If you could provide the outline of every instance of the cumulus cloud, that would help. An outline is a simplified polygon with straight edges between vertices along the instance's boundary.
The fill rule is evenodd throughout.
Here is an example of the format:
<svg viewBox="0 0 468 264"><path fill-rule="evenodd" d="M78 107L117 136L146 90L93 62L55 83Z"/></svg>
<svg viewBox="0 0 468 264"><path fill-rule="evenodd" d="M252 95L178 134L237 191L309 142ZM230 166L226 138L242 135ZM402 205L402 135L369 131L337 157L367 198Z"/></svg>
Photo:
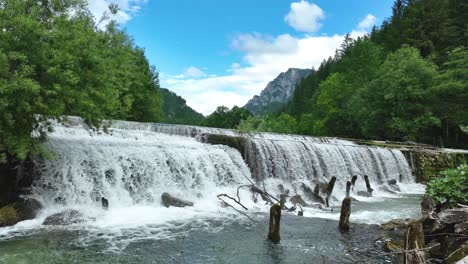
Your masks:
<svg viewBox="0 0 468 264"><path fill-rule="evenodd" d="M207 74L200 69L196 67L192 66L191 66L185 70L184 75L184 76L191 77L195 77L195 78L207 76L205 75Z"/></svg>
<svg viewBox="0 0 468 264"><path fill-rule="evenodd" d="M284 19L286 23L298 31L310 33L316 32L320 29L321 25L320 21L324 19L325 17L324 11L317 5L304 0L299 1L301 2L292 2L290 8L291 8L290 12L286 15Z"/></svg>
<svg viewBox="0 0 468 264"><path fill-rule="evenodd" d="M343 41L344 35L295 37L288 34L277 35L276 37L254 33L238 35L232 39L231 48L243 54L243 63L234 62L228 68L225 75L219 76L207 76L199 78L179 78L165 74L161 74L161 82L163 86L172 90L185 98L189 106L204 114L210 114L220 105L231 107L235 105L242 106L255 95L260 93L270 81L289 68L318 68L321 62L329 56L333 56L336 50ZM350 34L354 39L367 33L358 24L355 30Z"/></svg>
<svg viewBox="0 0 468 264"><path fill-rule="evenodd" d="M377 20L377 18L371 14L369 14L359 23L358 28L362 30L367 30L371 28L376 24Z"/></svg>
<svg viewBox="0 0 468 264"><path fill-rule="evenodd" d="M98 22L105 12L108 12L108 8L109 4L113 3L118 4L120 9L116 15L112 19L116 20L118 23L123 24L132 19L140 10L142 5L146 3L149 0L88 0L88 7L97 22Z"/></svg>

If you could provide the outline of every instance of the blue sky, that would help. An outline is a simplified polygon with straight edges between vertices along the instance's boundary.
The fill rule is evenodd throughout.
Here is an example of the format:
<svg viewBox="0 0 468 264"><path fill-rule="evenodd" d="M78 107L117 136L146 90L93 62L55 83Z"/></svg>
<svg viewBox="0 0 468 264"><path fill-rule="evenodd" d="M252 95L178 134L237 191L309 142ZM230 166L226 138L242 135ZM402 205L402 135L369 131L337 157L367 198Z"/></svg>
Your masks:
<svg viewBox="0 0 468 264"><path fill-rule="evenodd" d="M280 73L291 67L306 68L317 67L323 59L333 54L348 31L354 36L364 35L374 24L380 25L384 19L390 16L393 0L249 0L90 0L90 9L97 15L103 12L109 1L120 3L121 11L117 19L134 39L137 45L145 48L148 59L159 70L161 86L171 89L186 99L189 105L199 112L208 114L221 104L230 107L235 105L242 106L254 95L259 93L264 87Z"/></svg>

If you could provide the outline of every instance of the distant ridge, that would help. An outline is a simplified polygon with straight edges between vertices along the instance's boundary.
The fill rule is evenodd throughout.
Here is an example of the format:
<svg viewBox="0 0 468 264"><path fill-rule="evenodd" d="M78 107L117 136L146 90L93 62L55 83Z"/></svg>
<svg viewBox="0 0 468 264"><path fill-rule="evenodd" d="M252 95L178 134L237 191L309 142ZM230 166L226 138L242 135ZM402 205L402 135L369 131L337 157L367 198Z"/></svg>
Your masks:
<svg viewBox="0 0 468 264"><path fill-rule="evenodd" d="M310 69L303 69L291 68L282 73L267 85L265 89L261 92L260 96L256 95L243 107L251 112L255 115L260 115L260 114L276 112L280 110L282 106L288 102L291 98L298 83L310 74L314 70Z"/></svg>

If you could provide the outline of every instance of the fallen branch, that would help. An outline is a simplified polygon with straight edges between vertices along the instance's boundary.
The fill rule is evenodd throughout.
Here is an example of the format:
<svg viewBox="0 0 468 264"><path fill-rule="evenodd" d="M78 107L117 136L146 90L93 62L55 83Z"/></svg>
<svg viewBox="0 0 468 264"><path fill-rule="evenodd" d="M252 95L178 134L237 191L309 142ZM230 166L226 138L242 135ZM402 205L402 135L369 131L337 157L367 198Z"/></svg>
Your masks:
<svg viewBox="0 0 468 264"><path fill-rule="evenodd" d="M239 213L243 215L249 219L250 220L254 222L258 222L245 213L239 210L233 206L222 199L221 197L227 197L234 200L236 203L240 204L243 208L247 210L247 208L241 204L231 197L228 196L224 194L225 195L221 194L217 196L219 200L221 200L225 205L230 207Z"/></svg>
<svg viewBox="0 0 468 264"><path fill-rule="evenodd" d="M246 207L241 203L234 198L229 196L230 195L224 194L219 194L217 197L224 202L225 201L219 198L222 197L226 197L232 200L238 204L246 210L248 210L248 208Z"/></svg>

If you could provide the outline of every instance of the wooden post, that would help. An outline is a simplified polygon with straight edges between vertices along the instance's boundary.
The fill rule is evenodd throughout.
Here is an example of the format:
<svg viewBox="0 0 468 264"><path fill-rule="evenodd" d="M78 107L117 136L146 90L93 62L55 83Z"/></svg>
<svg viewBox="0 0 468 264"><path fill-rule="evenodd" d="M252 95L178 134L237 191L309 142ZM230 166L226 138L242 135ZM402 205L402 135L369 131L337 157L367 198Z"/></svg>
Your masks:
<svg viewBox="0 0 468 264"><path fill-rule="evenodd" d="M423 228L422 224L420 220L415 220L408 223L408 229L405 233L405 250L410 252L406 252L404 255L404 264L415 263L426 263L424 250L417 250L425 247L424 241L425 243Z"/></svg>
<svg viewBox="0 0 468 264"><path fill-rule="evenodd" d="M109 208L109 202L105 197L101 197L101 200L102 208L106 210Z"/></svg>
<svg viewBox="0 0 468 264"><path fill-rule="evenodd" d="M270 207L270 217L269 228L268 239L274 243L278 243L280 240L280 230L281 210L281 205L277 204L275 204Z"/></svg>
<svg viewBox="0 0 468 264"><path fill-rule="evenodd" d="M368 176L366 175L364 175L365 182L366 184L367 192L372 196L373 189L371 187Z"/></svg>
<svg viewBox="0 0 468 264"><path fill-rule="evenodd" d="M332 192L333 191L336 180L336 178L334 175L329 182L327 187L326 202L326 206L329 207L329 202Z"/></svg>
<svg viewBox="0 0 468 264"><path fill-rule="evenodd" d="M346 186L346 197L350 197L350 191L352 183L349 181L347 181Z"/></svg>
<svg viewBox="0 0 468 264"><path fill-rule="evenodd" d="M352 178L351 182L352 190L354 190L354 187L356 182L358 178L357 175L354 175Z"/></svg>
<svg viewBox="0 0 468 264"><path fill-rule="evenodd" d="M344 232L349 230L349 222L351 211L351 198L349 197L347 197L343 199L340 216L339 225L340 231Z"/></svg>

